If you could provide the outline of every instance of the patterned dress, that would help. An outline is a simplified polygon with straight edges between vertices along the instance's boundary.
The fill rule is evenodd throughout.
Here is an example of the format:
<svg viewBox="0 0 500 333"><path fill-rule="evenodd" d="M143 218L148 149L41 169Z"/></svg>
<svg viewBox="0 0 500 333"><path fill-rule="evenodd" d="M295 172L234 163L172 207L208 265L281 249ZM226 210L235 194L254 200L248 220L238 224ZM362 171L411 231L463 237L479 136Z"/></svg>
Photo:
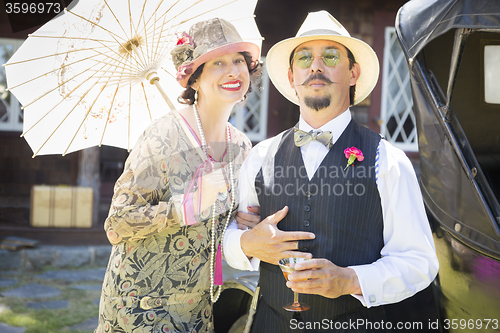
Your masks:
<svg viewBox="0 0 500 333"><path fill-rule="evenodd" d="M113 247L104 280L100 304L99 323L95 333L114 332L213 332L212 309L209 292L210 284L211 207L195 216L198 224L186 225L182 201L197 168L206 160L197 140L183 118L176 112L172 112L153 122L143 134L127 159L123 173L117 181L109 215L105 223L105 230ZM230 190L237 190L237 179L241 165L251 149L251 143L245 135L231 126L231 130L234 161L235 188ZM219 196L220 203L217 208L220 242L220 227L226 220L230 204L231 193ZM238 197L236 192L236 205L231 213L233 218L237 210ZM227 163L227 153L224 158Z"/></svg>

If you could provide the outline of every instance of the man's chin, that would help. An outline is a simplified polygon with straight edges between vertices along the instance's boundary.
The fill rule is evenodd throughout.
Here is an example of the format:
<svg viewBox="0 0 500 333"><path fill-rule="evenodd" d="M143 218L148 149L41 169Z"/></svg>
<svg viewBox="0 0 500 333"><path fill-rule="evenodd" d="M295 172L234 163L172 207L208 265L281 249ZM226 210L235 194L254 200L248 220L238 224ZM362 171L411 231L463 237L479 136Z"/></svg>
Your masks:
<svg viewBox="0 0 500 333"><path fill-rule="evenodd" d="M331 102L331 98L329 97L306 97L304 100L306 106L317 111L324 109L329 107Z"/></svg>

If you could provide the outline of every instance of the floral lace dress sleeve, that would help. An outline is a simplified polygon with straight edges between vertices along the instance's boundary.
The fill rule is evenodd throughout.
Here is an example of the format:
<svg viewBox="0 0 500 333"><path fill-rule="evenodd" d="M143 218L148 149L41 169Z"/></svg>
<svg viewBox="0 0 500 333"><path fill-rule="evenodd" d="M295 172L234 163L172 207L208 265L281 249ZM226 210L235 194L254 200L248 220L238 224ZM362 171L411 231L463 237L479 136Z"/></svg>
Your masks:
<svg viewBox="0 0 500 333"><path fill-rule="evenodd" d="M168 175L172 173L172 153L180 149L179 132L180 128L174 124L173 117L166 116L151 124L139 139L131 153L126 161L124 171L115 184L114 194L108 217L105 222L105 228L109 241L114 245L120 244L130 240L143 239L160 232L167 227L177 227L185 225L182 211L183 191L172 191L172 186L169 186ZM189 147L184 147L183 160L189 155Z"/></svg>

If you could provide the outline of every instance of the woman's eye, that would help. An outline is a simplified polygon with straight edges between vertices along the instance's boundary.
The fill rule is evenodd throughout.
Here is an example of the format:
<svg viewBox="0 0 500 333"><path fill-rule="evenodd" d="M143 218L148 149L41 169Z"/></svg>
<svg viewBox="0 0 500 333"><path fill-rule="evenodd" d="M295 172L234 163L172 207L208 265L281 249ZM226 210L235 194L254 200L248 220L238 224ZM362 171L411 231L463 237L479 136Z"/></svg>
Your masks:
<svg viewBox="0 0 500 333"><path fill-rule="evenodd" d="M214 62L215 67L216 66L218 66L222 65L222 62L221 61L218 61Z"/></svg>
<svg viewBox="0 0 500 333"><path fill-rule="evenodd" d="M236 60L236 63L243 63L244 61L244 59L240 59Z"/></svg>

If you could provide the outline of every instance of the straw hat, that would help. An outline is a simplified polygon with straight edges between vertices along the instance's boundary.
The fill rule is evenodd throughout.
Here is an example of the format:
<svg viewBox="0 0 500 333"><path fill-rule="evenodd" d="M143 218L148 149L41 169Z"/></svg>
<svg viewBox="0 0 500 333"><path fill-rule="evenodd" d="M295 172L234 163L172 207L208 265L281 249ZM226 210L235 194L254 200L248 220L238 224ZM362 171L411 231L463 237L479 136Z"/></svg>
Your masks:
<svg viewBox="0 0 500 333"><path fill-rule="evenodd" d="M329 40L340 43L350 50L354 56L356 61L360 65L361 73L356 84L356 92L353 104L357 104L364 100L370 93L376 84L379 74L379 64L377 56L371 47L361 40L351 37L347 30L333 17L327 11L310 12L295 37L284 40L274 45L269 51L266 58L266 65L270 79L283 96L292 102L298 105L299 101L295 91L290 85L288 78L289 61L291 53L296 47L303 43L314 40Z"/></svg>
<svg viewBox="0 0 500 333"><path fill-rule="evenodd" d="M173 62L177 71L177 80L182 87L186 88L190 77L200 65L214 58L227 54L246 51L250 53L253 61L258 61L260 54L260 49L256 44L248 42L244 42L234 26L220 17L196 23L189 29L189 33L183 32L178 39L177 45L171 52Z"/></svg>

